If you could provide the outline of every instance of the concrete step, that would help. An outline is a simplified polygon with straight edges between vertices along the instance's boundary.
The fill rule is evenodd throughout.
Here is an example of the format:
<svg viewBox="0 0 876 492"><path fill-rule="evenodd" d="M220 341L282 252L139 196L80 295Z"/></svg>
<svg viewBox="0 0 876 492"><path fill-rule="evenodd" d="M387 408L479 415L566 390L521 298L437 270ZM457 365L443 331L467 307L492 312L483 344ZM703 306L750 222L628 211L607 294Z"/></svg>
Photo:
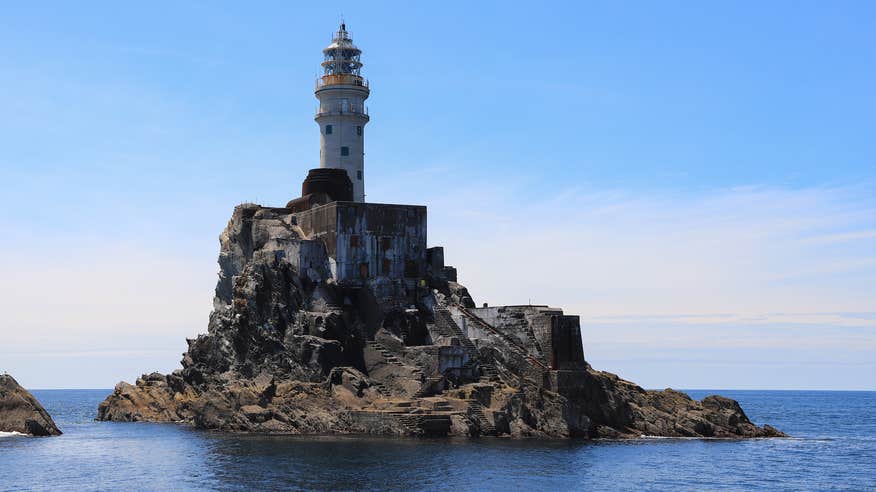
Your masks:
<svg viewBox="0 0 876 492"><path fill-rule="evenodd" d="M423 383L421 387L413 396L415 398L420 398L431 395L433 391L433 386L443 379L443 376L434 376L426 379Z"/></svg>
<svg viewBox="0 0 876 492"><path fill-rule="evenodd" d="M490 423L483 411L483 406L476 400L469 400L468 404L470 413L478 422L482 434L487 435L496 435L496 429L494 425Z"/></svg>
<svg viewBox="0 0 876 492"><path fill-rule="evenodd" d="M449 415L440 415L425 413L419 414L392 414L397 421L411 433L417 435L447 435L450 429L451 421Z"/></svg>
<svg viewBox="0 0 876 492"><path fill-rule="evenodd" d="M366 341L366 346L376 351L388 362L394 365L402 367L405 365L399 360L400 359L384 346L378 342L373 340L368 340L370 341Z"/></svg>
<svg viewBox="0 0 876 492"><path fill-rule="evenodd" d="M373 381L372 386L377 389L378 392L384 396L390 396L389 392L383 384L383 383L378 382L374 382Z"/></svg>

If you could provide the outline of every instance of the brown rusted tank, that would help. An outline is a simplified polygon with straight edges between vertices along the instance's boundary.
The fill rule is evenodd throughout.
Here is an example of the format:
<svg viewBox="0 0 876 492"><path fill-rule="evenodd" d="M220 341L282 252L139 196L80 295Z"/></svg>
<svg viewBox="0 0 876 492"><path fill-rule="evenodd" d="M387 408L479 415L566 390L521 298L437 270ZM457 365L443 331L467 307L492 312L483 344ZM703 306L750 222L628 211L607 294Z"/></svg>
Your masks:
<svg viewBox="0 0 876 492"><path fill-rule="evenodd" d="M346 171L342 169L328 168L316 168L309 171L307 176L302 185L302 196L319 192L328 194L335 201L353 201L353 187Z"/></svg>
<svg viewBox="0 0 876 492"><path fill-rule="evenodd" d="M292 199L285 207L298 211L308 210L314 206L337 201L353 201L353 186L345 170L332 168L318 168L310 170L302 185L302 194L300 198Z"/></svg>

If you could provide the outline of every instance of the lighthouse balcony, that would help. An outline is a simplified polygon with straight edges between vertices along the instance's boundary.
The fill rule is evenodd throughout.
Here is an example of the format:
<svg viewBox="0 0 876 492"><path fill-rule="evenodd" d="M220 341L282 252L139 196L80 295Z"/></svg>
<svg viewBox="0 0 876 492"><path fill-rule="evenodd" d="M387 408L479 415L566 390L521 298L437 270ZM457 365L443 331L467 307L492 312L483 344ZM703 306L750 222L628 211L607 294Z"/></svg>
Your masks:
<svg viewBox="0 0 876 492"><path fill-rule="evenodd" d="M327 86L353 86L368 89L369 85L368 80L358 75L343 73L335 74L324 75L316 79L315 88L317 90L324 88Z"/></svg>
<svg viewBox="0 0 876 492"><path fill-rule="evenodd" d="M327 116L333 116L352 115L361 117L366 120L370 119L367 106L358 108L353 107L344 109L340 107L332 108L318 108L316 112L316 118Z"/></svg>

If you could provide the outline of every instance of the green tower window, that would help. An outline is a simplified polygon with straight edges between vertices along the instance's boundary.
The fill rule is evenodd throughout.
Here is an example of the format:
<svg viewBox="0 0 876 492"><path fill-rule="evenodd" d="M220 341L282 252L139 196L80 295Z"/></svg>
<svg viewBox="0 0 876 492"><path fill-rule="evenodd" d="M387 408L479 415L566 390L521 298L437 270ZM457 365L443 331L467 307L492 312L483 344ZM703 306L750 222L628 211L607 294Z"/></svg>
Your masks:
<svg viewBox="0 0 876 492"><path fill-rule="evenodd" d="M357 125L356 130L358 136L362 136L363 131L362 126L358 126Z"/></svg>
<svg viewBox="0 0 876 492"><path fill-rule="evenodd" d="M341 149L341 156L349 156L349 147L345 146L342 146Z"/></svg>
<svg viewBox="0 0 876 492"><path fill-rule="evenodd" d="M362 170L357 170L357 179L361 181L363 178L363 174Z"/></svg>
<svg viewBox="0 0 876 492"><path fill-rule="evenodd" d="M325 126L325 134L328 135L332 134L333 129L331 124L329 124Z"/></svg>

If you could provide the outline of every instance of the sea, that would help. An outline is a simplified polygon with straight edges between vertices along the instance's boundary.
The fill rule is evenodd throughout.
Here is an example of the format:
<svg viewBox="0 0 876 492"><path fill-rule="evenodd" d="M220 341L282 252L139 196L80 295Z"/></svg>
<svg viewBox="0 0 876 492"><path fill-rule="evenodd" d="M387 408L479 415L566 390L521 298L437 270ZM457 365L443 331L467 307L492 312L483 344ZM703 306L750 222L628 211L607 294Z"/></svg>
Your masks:
<svg viewBox="0 0 876 492"><path fill-rule="evenodd" d="M696 400L715 392L738 400L754 423L768 423L794 437L786 439L729 440L653 438L618 441L548 440L493 438L461 439L257 436L200 431L181 424L121 423L95 422L96 408L111 390L33 390L65 434L55 438L38 438L6 434L0 436L0 490L125 490L234 490L609 490L683 491L726 490L876 490L876 392L687 390Z"/></svg>

